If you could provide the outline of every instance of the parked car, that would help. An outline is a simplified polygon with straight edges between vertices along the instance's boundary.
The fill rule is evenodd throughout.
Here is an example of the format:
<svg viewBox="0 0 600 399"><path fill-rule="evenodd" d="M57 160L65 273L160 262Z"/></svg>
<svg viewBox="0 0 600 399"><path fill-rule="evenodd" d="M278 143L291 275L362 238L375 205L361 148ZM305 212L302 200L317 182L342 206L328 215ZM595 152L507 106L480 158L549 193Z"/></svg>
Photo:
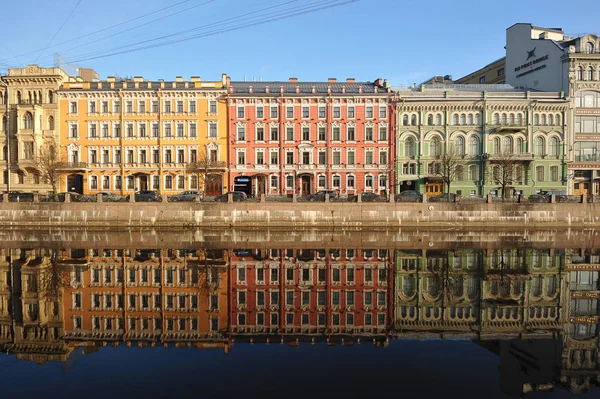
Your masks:
<svg viewBox="0 0 600 399"><path fill-rule="evenodd" d="M33 193L18 191L10 191L8 194L8 198L9 202L32 202L33 200Z"/></svg>
<svg viewBox="0 0 600 399"><path fill-rule="evenodd" d="M201 191L197 190L187 190L189 191L184 191L178 194L174 195L170 197L171 201L195 201L197 195L201 196L199 197L203 199L203 194Z"/></svg>
<svg viewBox="0 0 600 399"><path fill-rule="evenodd" d="M428 202L455 202L457 197L457 195L453 193L443 193L443 194L435 196L428 198Z"/></svg>
<svg viewBox="0 0 600 399"><path fill-rule="evenodd" d="M395 201L400 202L421 202L422 200L422 195L418 192L414 190L405 190L400 193L395 195Z"/></svg>
<svg viewBox="0 0 600 399"><path fill-rule="evenodd" d="M83 195L80 194L75 192L62 192L57 194L56 193L56 198L53 194L49 194L49 200L51 201L60 202L64 202L65 200L66 194L70 194L70 200L76 202L81 202L83 199Z"/></svg>
<svg viewBox="0 0 600 399"><path fill-rule="evenodd" d="M225 194L215 197L215 201L218 202L227 202L228 200L228 195L232 193L233 201L243 201L247 199L247 196L245 192L233 191L234 192L229 192Z"/></svg>
<svg viewBox="0 0 600 399"><path fill-rule="evenodd" d="M122 201L122 196L115 194L107 192L100 192L97 194L101 194L102 196L102 201L106 201L109 202L114 201Z"/></svg>
<svg viewBox="0 0 600 399"><path fill-rule="evenodd" d="M161 196L159 195L157 191L147 190L143 190L141 191L135 192L135 202L160 202L161 200Z"/></svg>
<svg viewBox="0 0 600 399"><path fill-rule="evenodd" d="M361 201L364 202L376 202L383 201L386 199L381 196L375 193L369 192L365 192L360 195L361 197ZM350 196L348 197L348 201L353 202L357 202L358 198L358 196L354 195L355 196Z"/></svg>
<svg viewBox="0 0 600 399"><path fill-rule="evenodd" d="M308 201L312 202L319 201L325 201L325 195L328 194L329 196L329 202L334 201L336 196L336 192L333 190L321 190L316 193L311 194L307 196Z"/></svg>
<svg viewBox="0 0 600 399"><path fill-rule="evenodd" d="M531 202L542 203L549 203L551 200L551 196L553 195L556 197L555 202L564 202L567 200L567 196L565 195L566 191L556 190L552 190L550 191L540 191L539 193L530 195L528 199L530 203Z"/></svg>

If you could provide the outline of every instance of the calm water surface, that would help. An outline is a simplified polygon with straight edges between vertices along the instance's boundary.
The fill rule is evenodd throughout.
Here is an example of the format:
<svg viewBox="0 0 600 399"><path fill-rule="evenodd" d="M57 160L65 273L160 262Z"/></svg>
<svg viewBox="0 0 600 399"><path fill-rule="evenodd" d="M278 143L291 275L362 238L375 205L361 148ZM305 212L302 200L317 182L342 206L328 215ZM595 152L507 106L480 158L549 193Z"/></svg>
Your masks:
<svg viewBox="0 0 600 399"><path fill-rule="evenodd" d="M525 395L533 398L598 397L600 376L598 325L600 249L569 246L517 244L513 238L510 246L499 242L484 249L462 245L438 247L425 241L421 249L399 243L386 248L357 245L348 248L328 245L290 248L278 241L259 249L228 245L190 245L186 248L147 248L145 244L104 247L68 243L34 244L29 248L4 246L0 251L0 381L2 398L26 395L106 397L230 397L236 395L267 397L388 397L392 395L486 397L498 398Z"/></svg>

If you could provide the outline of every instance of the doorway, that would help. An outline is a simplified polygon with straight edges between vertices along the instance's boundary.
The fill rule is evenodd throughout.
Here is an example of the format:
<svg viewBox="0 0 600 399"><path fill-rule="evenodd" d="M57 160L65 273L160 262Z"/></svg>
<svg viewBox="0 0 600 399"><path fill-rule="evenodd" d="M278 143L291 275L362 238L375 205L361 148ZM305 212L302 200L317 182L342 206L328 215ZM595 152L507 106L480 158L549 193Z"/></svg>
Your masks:
<svg viewBox="0 0 600 399"><path fill-rule="evenodd" d="M301 196L306 197L304 196L308 196L312 192L311 187L311 176L305 175L301 177Z"/></svg>
<svg viewBox="0 0 600 399"><path fill-rule="evenodd" d="M249 198L252 194L252 188L251 181L250 177L244 176L239 176L234 178L234 190L232 191L237 191L244 192Z"/></svg>
<svg viewBox="0 0 600 399"><path fill-rule="evenodd" d="M209 174L206 176L205 187L205 195L210 196L215 196L223 194L222 185L222 174Z"/></svg>
<svg viewBox="0 0 600 399"><path fill-rule="evenodd" d="M417 190L416 185L416 181L404 181L400 182L400 192L406 191L409 190Z"/></svg>
<svg viewBox="0 0 600 399"><path fill-rule="evenodd" d="M573 194L576 195L589 195L590 193L590 183L588 182L577 182L579 183L574 183L574 189Z"/></svg>
<svg viewBox="0 0 600 399"><path fill-rule="evenodd" d="M138 178L138 191L143 191L148 190L148 176L146 175L139 175Z"/></svg>
<svg viewBox="0 0 600 399"><path fill-rule="evenodd" d="M442 194L443 190L443 184L441 183L426 183L425 186L425 191L426 195L430 196L434 196Z"/></svg>
<svg viewBox="0 0 600 399"><path fill-rule="evenodd" d="M83 194L83 175L77 174L72 174L67 176L67 190L65 191L71 192L75 192L81 194Z"/></svg>

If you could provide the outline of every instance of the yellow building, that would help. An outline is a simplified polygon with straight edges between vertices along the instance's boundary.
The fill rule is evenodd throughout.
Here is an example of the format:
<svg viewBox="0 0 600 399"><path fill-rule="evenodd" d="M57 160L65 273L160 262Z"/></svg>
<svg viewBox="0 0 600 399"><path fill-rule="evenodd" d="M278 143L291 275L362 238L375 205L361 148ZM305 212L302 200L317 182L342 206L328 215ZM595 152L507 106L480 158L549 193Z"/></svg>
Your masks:
<svg viewBox="0 0 600 399"><path fill-rule="evenodd" d="M188 82L178 76L174 82L156 81L146 81L142 78L124 79L109 77L106 81L86 82L81 79L69 79L58 92L60 116L60 141L61 157L65 164L62 176L61 190L90 194L101 192L112 192L120 194L129 194L137 190L155 190L168 195L182 190L195 189L205 191L207 195L217 195L223 193L227 163L227 106L225 100L227 77L224 73L221 81L204 82L198 77L193 77Z"/></svg>
<svg viewBox="0 0 600 399"><path fill-rule="evenodd" d="M506 58L503 57L481 68L462 77L454 82L454 83L458 84L505 84L505 74Z"/></svg>

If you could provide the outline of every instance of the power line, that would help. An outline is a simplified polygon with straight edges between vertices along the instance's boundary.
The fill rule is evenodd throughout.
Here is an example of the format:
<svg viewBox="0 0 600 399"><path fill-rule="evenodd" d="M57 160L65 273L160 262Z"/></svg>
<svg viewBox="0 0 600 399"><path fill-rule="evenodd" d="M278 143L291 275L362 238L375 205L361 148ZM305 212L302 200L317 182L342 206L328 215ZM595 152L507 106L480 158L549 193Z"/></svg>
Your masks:
<svg viewBox="0 0 600 399"><path fill-rule="evenodd" d="M53 48L65 44L106 31L122 25L124 25L137 20L142 19L148 16L155 14L191 1L192 0L185 0L174 4L142 15L107 27L85 34L72 39L68 40L48 46L45 48ZM20 53L19 57L32 54L44 49L38 49L21 54ZM5 61L6 59L1 60Z"/></svg>
<svg viewBox="0 0 600 399"><path fill-rule="evenodd" d="M52 42L54 39L58 34L74 12L82 1L83 0L79 0L67 17L63 22L55 33L50 40L44 49L43 49L35 60L34 63L36 63L39 58Z"/></svg>
<svg viewBox="0 0 600 399"><path fill-rule="evenodd" d="M173 16L190 10L196 8L206 5L217 0L208 0L208 1L177 11L171 14L160 17L155 19L135 26L103 37L72 47L60 52L63 54L72 50L87 46L114 36L131 31L144 26L160 21Z"/></svg>
<svg viewBox="0 0 600 399"><path fill-rule="evenodd" d="M348 0L340 2L340 0L330 0L328 1L320 1L307 6L290 9L270 14L275 14L273 17L252 22L248 22L237 26L219 28L211 31L186 37L179 39L175 39L154 44L121 51L115 51L117 50L167 38L185 33L202 28L202 27L190 29L176 33L128 45L87 54L82 55L82 58L76 59L70 62L79 62L108 57L111 56L130 53L143 50L182 42L202 37L210 36L228 32L290 18L296 16L311 13L352 3L358 2L360 0Z"/></svg>

